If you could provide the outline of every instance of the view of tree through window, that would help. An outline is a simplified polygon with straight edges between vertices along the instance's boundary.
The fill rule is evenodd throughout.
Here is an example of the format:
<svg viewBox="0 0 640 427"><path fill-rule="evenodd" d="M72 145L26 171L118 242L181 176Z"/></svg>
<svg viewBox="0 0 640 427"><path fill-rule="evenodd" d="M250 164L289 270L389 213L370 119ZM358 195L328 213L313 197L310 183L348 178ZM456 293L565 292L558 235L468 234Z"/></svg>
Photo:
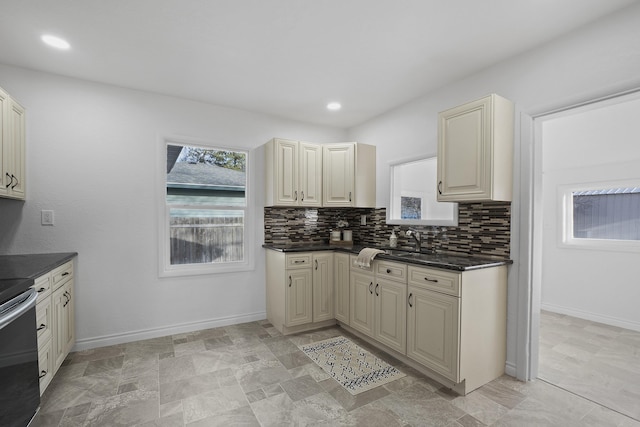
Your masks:
<svg viewBox="0 0 640 427"><path fill-rule="evenodd" d="M241 262L245 259L244 236L246 209L246 173L247 153L192 146L173 145L169 143L167 150L166 201L168 211L169 231L170 265Z"/></svg>

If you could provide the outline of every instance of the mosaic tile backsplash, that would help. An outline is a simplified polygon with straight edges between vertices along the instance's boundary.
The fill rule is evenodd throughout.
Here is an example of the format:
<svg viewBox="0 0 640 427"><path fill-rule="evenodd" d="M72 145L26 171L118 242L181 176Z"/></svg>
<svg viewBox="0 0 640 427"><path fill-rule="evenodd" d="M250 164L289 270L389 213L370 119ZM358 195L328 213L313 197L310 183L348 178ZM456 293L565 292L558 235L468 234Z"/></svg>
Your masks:
<svg viewBox="0 0 640 427"><path fill-rule="evenodd" d="M354 244L369 246L388 246L391 232L393 228L398 236L398 248L414 249L413 241L404 235L410 226L386 225L386 208L298 208L264 207L264 232L265 244L318 243L328 243L330 231L336 228L338 221L347 221L349 225L344 228L352 231ZM410 227L424 233L422 249L443 252L508 259L510 255L510 229L511 207L509 202L484 202L480 203L459 203L459 225L455 227L430 227L420 226ZM361 215L366 215L367 225L360 225Z"/></svg>

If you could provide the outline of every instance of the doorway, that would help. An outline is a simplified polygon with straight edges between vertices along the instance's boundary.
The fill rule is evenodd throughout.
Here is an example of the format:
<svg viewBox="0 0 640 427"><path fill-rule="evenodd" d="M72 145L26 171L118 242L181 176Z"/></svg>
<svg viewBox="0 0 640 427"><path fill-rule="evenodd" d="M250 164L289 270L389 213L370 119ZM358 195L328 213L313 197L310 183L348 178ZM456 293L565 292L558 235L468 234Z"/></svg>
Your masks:
<svg viewBox="0 0 640 427"><path fill-rule="evenodd" d="M640 240L635 233L640 225L640 195L640 93L636 92L539 117L534 120L536 139L534 170L534 192L537 196L534 217L533 291L534 297L532 319L539 317L538 366L536 377L640 421L640 313L635 302L640 300L640 264L637 260L640 253ZM586 222L579 216L588 210Z"/></svg>

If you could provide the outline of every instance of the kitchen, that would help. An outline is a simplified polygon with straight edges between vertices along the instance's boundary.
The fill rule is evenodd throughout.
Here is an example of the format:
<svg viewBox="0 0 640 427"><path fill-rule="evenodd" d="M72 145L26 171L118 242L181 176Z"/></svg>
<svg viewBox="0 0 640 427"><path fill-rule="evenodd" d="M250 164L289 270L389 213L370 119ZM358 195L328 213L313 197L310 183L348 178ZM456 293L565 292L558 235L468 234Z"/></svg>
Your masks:
<svg viewBox="0 0 640 427"><path fill-rule="evenodd" d="M236 148L254 149L275 137L320 142L357 141L377 146L376 203L380 208L388 204L388 161L436 151L436 119L438 111L495 92L516 102L517 111L532 115L638 86L638 55L621 55L609 46L633 53L638 35L637 23L640 11L636 5L578 30L554 42L539 47L433 91L371 121L348 129L300 122L167 96L106 85L7 65L0 65L1 86L27 107L28 197L25 203L1 199L0 251L6 253L78 252L76 276L76 351L85 349L213 327L265 319L265 265L263 244L263 194L255 192L251 201L254 228L247 236L254 269L216 277L198 276L175 278L158 278L158 213L162 208L158 195L161 136L188 135L199 140L219 141ZM526 275L521 260L526 259L526 199L512 205L512 257L516 262L510 269L508 312L507 362L513 376L526 377L525 341L521 339L524 303L521 299L526 286L518 280ZM257 155L250 185L260 188L264 161ZM517 176L514 200L520 200L527 187L527 176ZM55 211L55 226L41 226L41 210ZM516 140L516 157L526 163L527 143Z"/></svg>

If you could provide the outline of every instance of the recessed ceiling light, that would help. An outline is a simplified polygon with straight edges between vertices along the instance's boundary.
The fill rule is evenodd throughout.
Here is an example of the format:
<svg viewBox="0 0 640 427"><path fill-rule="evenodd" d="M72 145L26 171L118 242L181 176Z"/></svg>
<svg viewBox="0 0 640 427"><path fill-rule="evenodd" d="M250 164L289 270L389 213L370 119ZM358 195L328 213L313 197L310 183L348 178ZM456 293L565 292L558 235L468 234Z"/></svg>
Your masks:
<svg viewBox="0 0 640 427"><path fill-rule="evenodd" d="M65 40L61 38L55 36L49 35L43 35L41 38L44 43L52 47L63 50L66 50L70 48L70 44Z"/></svg>
<svg viewBox="0 0 640 427"><path fill-rule="evenodd" d="M327 109L331 110L332 111L340 110L341 108L341 104L337 102L329 102L331 103L327 104Z"/></svg>

